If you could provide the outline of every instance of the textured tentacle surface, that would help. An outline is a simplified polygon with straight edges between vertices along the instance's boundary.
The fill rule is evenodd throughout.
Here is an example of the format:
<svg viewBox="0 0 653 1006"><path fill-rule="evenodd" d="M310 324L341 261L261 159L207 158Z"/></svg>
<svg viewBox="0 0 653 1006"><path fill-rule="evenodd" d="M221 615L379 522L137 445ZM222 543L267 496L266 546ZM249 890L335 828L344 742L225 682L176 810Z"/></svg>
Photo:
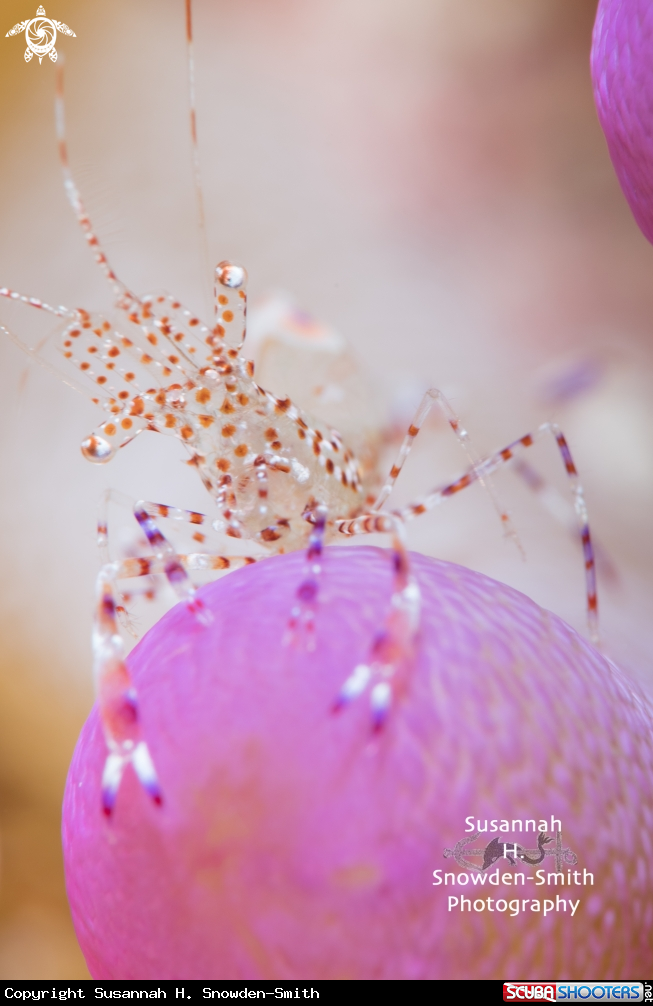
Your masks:
<svg viewBox="0 0 653 1006"><path fill-rule="evenodd" d="M347 669L366 658L371 637L386 616L394 575L387 551L370 548L332 548L325 551L325 579L313 653L283 647L283 632L306 562L301 551L269 559L200 590L215 619L205 631L182 604L168 613L129 656L128 665L141 700L144 729L166 798L162 808L152 808L131 772L126 773L111 822L104 821L98 802L105 748L97 713L92 713L79 740L68 781L63 812L67 888L78 935L93 977L258 979L267 977L341 979L498 979L516 971L536 979L582 975L625 981L650 964L653 888L650 864L653 793L653 719L647 702L605 657L556 617L511 588L458 566L411 554L411 565L422 595L421 646L384 730L371 733L367 703L357 702L338 718L328 714ZM448 910L448 896L470 895L471 886L434 886L434 869L463 871L443 854L465 837L467 816L477 819L554 818L561 820L562 839L595 880L586 886L485 888L481 896L519 900L519 912ZM576 913L533 911L530 900L581 899ZM515 841L530 851L538 842L525 835ZM530 875L539 867L505 862Z"/></svg>

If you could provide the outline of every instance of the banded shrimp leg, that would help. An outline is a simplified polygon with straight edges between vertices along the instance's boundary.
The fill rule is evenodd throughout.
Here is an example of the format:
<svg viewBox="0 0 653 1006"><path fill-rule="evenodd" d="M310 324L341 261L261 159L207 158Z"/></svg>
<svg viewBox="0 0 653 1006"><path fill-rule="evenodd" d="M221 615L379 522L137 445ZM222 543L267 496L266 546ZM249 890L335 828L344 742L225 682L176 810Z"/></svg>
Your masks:
<svg viewBox="0 0 653 1006"><path fill-rule="evenodd" d="M207 625L211 617L197 595L189 575L192 570L228 570L255 563L259 557L243 556L225 556L210 552L183 554L177 552L155 523L153 515L182 520L192 525L205 522L205 515L142 501L134 504L121 494L109 490L105 495L98 525L98 542L104 562L98 575L93 637L93 660L99 710L108 752L102 779L102 805L106 816L111 815L126 766L132 764L138 779L155 803L162 804L162 792L152 758L140 729L137 693L125 662L124 644L118 628L118 606L115 601L120 595L118 584L121 579L164 574L179 599L183 600L201 624ZM152 555L113 561L109 559L107 510L109 502L127 503L153 550Z"/></svg>
<svg viewBox="0 0 653 1006"><path fill-rule="evenodd" d="M137 575L152 572L151 562L129 559L124 562L105 562L98 575L92 644L94 675L98 699L99 713L108 750L101 783L102 805L105 815L111 815L125 769L131 763L141 784L156 804L162 804L162 792L152 757L141 732L137 694L125 661L125 648L117 623L117 608L118 580L131 573ZM187 573L171 545L161 534L140 505L136 504L134 513L154 551L153 560L162 570L179 596L184 599L199 617L201 612ZM98 542L104 558L108 558L106 513L98 523ZM112 497L107 493L104 508Z"/></svg>
<svg viewBox="0 0 653 1006"><path fill-rule="evenodd" d="M369 688L373 731L378 732L384 725L397 692L405 684L412 660L421 611L421 594L408 557L404 522L394 514L379 514L369 517L373 525L365 533L380 532L392 534L393 590L390 605L383 627L373 638L367 661L357 665L342 686L332 706L332 711L337 714ZM336 521L336 527L340 530L341 521Z"/></svg>
<svg viewBox="0 0 653 1006"><path fill-rule="evenodd" d="M306 556L306 574L296 591L296 599L291 611L284 644L297 644L303 632L306 636L307 650L312 651L315 647L315 622L320 582L323 570L322 563L322 556L327 526L328 511L325 505L317 504L313 509L307 508L303 517L312 524Z"/></svg>
<svg viewBox="0 0 653 1006"><path fill-rule="evenodd" d="M131 763L141 784L156 804L162 804L162 792L154 764L140 727L137 693L125 662L124 644L118 628L115 598L117 591L117 581L122 578L163 572L184 597L189 597L181 584L189 577L184 565L193 566L193 561L224 558L208 556L180 556L175 553L173 560L165 553L145 559L128 559L124 561L105 564L98 575L96 605L93 634L93 660L99 712L108 751L102 778L102 807L107 816L111 815L125 768ZM227 568L221 564L217 568Z"/></svg>
<svg viewBox="0 0 653 1006"><path fill-rule="evenodd" d="M156 804L162 804L162 793L154 764L140 727L137 694L125 662L124 644L117 625L115 598L117 563L103 566L97 580L96 607L92 640L94 675L97 693L99 713L108 752L103 772L101 786L103 811L107 816L111 815L125 768L131 763L140 783Z"/></svg>
<svg viewBox="0 0 653 1006"><path fill-rule="evenodd" d="M383 627L374 638L367 662L358 665L344 683L333 705L334 712L341 710L370 686L370 702L374 730L380 730L387 717L400 672L409 665L419 624L421 600L418 584L411 570L406 547L404 518L397 514L383 513L382 508L392 491L421 429L432 408L437 404L472 465L477 466L480 460L473 449L469 435L448 400L438 388L431 388L425 394L404 437L395 461L369 515L352 521L336 521L335 528L343 533L390 533L392 537L394 580L390 608ZM322 570L320 559L326 524L326 511L318 507L307 556L309 573L299 588L289 627L292 633L303 620L309 631L309 646L314 645L313 634L319 578ZM509 517L487 477L484 473L476 477L487 492L504 528L504 533L522 549ZM355 532L343 532L343 525L365 528Z"/></svg>
<svg viewBox="0 0 653 1006"><path fill-rule="evenodd" d="M166 543L165 553L145 555L131 554L122 557L116 564L116 579L141 578L165 575L180 600L186 600L192 610L197 601L195 597L195 590L188 576L191 572L227 571L251 564L266 556L246 556L224 555L214 551L178 552L156 527L156 531ZM97 539L102 567L115 563L109 552L109 505L114 504L128 511L141 527L146 517L182 522L196 528L205 524L208 519L205 514L146 501L136 502L124 494L109 488L103 495L97 525ZM129 618L126 606L133 597L140 595L151 601L156 595L156 587L149 585L147 589L117 593L116 611L124 626L132 635L136 635L129 626ZM168 575L172 570L171 561L175 557L187 575L186 582L177 569L173 583ZM206 541L207 534L196 530L192 537L201 545ZM179 590L179 580L186 585Z"/></svg>
<svg viewBox="0 0 653 1006"><path fill-rule="evenodd" d="M328 526L326 509L312 501L312 512L308 507L304 515L314 526L309 542L307 553L307 573L296 593L296 600L291 613L285 642L296 641L302 628L308 634L308 649L314 648L314 630L319 588L322 571L321 558L324 537ZM474 450L468 433L460 421L449 401L439 389L431 388L425 393L400 446L399 452L384 484L372 505L372 513L381 512L383 505L391 493L410 453L415 440L432 408L437 404L472 466L479 463L480 459ZM521 553L524 554L508 513L502 505L492 485L487 478L480 477L479 481L488 494L504 528L504 534L515 542ZM402 530L399 524L393 534L395 556L401 556L401 561L395 559L403 570L406 561ZM404 586L400 586L394 591L393 598L401 596Z"/></svg>
<svg viewBox="0 0 653 1006"><path fill-rule="evenodd" d="M415 440L432 408L437 404L461 446L471 466L475 467L482 461L474 449L468 432L462 424L450 403L443 393L438 388L431 388L425 393L405 436L393 465L383 486L371 508L372 513L382 510L395 485L412 448ZM488 495L501 521L505 536L514 541L524 557L524 553L508 512L503 506L488 476L482 475L478 480Z"/></svg>
<svg viewBox="0 0 653 1006"><path fill-rule="evenodd" d="M432 509L471 484L492 474L512 460L516 451L531 446L545 434L550 434L555 440L570 480L573 503L581 536L585 568L588 626L593 643L598 643L598 608L594 552L592 544L584 495L575 464L565 437L556 424L547 422L543 424L532 434L527 434L475 465L457 480L434 490L422 499L398 510L369 513L350 520L340 520L335 523L339 532L346 535L366 534L381 531L388 531L387 519L393 517L405 522Z"/></svg>
<svg viewBox="0 0 653 1006"><path fill-rule="evenodd" d="M517 456L509 467L520 480L535 496L542 507L560 526L565 528L575 542L579 537L579 528L573 505L565 499L562 493L549 484L545 478L523 458ZM594 534L592 540L596 562L597 572L601 574L602 582L614 588L618 588L620 584L620 573L608 550Z"/></svg>
<svg viewBox="0 0 653 1006"><path fill-rule="evenodd" d="M178 552L158 527L161 520L180 522L195 528L204 526L207 533L194 532L193 538L203 544L211 533L220 538L220 533L213 532L210 526L206 530L207 515L200 512L188 510L142 500L137 502L114 490L107 490L103 497L97 528L97 540L103 565L112 564L109 553L108 506L112 503L125 507L131 512L155 553L151 555L126 557L117 563L118 579L158 575L165 575L180 601L184 600L191 611L202 621L208 616L188 575L192 571L220 571L232 570L255 563L268 556L232 555L222 554L214 551Z"/></svg>
<svg viewBox="0 0 653 1006"><path fill-rule="evenodd" d="M555 423L543 423L533 434L527 434L480 462L455 481L434 490L421 500L400 509L391 511L374 511L349 520L337 520L334 525L337 531L348 536L375 533L390 533L394 534L396 579L387 626L387 641L383 633L374 641L367 664L359 665L345 681L333 707L339 709L361 695L375 676L380 676L386 688L375 693L382 696L385 713L389 709L393 695L393 681L400 666L409 658L419 621L419 589L412 576L403 544L405 522L429 511L472 484L491 475L512 460L516 451L530 447L546 433L555 439L568 476L582 544L585 572L587 615L590 637L595 644L599 644L598 609L595 560L583 490L566 438ZM379 666L378 647L393 654L394 662ZM399 634L394 632L393 615L395 611L403 616ZM378 722L378 713L375 707L374 685L371 696L375 726Z"/></svg>

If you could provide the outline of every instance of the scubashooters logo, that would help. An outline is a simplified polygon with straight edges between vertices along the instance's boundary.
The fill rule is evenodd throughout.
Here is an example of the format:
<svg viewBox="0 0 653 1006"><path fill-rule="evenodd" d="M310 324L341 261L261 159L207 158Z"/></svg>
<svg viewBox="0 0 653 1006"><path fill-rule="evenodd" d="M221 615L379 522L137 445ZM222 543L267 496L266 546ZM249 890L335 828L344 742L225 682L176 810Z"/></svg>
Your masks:
<svg viewBox="0 0 653 1006"><path fill-rule="evenodd" d="M641 1001L646 998L643 993L644 983L640 982L577 982L503 982L503 1000L507 1002L534 1000L555 1002L560 1001L578 1002L583 1000L593 1002L618 1000Z"/></svg>
<svg viewBox="0 0 653 1006"><path fill-rule="evenodd" d="M24 21L17 24L8 32L5 37L19 35L24 31L27 44L27 48L24 54L25 61L29 62L36 54L41 64L43 56L47 55L55 63L57 59L57 52L55 46L58 31L69 36L76 37L75 33L64 23L47 18L43 7L39 6L33 19Z"/></svg>

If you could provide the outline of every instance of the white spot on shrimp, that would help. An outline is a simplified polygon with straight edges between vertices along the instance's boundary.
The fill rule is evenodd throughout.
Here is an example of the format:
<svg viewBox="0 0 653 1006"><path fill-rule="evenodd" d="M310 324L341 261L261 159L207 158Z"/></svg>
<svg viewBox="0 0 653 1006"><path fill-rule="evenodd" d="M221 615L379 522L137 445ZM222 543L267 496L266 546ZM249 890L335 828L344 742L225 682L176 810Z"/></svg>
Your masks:
<svg viewBox="0 0 653 1006"><path fill-rule="evenodd" d="M293 476L299 484L303 484L310 480L310 472L308 468L295 459L292 459L290 463Z"/></svg>

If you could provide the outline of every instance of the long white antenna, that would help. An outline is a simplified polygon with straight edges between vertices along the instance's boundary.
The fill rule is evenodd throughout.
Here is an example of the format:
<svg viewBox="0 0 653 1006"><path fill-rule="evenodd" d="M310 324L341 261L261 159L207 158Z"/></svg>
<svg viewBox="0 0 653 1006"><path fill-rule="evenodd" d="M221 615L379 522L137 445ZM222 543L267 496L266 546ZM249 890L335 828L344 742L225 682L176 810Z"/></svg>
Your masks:
<svg viewBox="0 0 653 1006"><path fill-rule="evenodd" d="M59 157L64 178L64 184L67 197L97 264L99 265L119 300L125 297L136 299L114 272L101 246L85 208L80 194L69 167L65 122L63 54L60 54L56 74L55 117Z"/></svg>
<svg viewBox="0 0 653 1006"><path fill-rule="evenodd" d="M189 102L191 146L195 193L200 240L204 291L211 305L211 291L210 278L212 274L209 252L203 189L202 185L197 134L196 100L195 95L195 67L192 22L192 0L185 0L189 90Z"/></svg>

